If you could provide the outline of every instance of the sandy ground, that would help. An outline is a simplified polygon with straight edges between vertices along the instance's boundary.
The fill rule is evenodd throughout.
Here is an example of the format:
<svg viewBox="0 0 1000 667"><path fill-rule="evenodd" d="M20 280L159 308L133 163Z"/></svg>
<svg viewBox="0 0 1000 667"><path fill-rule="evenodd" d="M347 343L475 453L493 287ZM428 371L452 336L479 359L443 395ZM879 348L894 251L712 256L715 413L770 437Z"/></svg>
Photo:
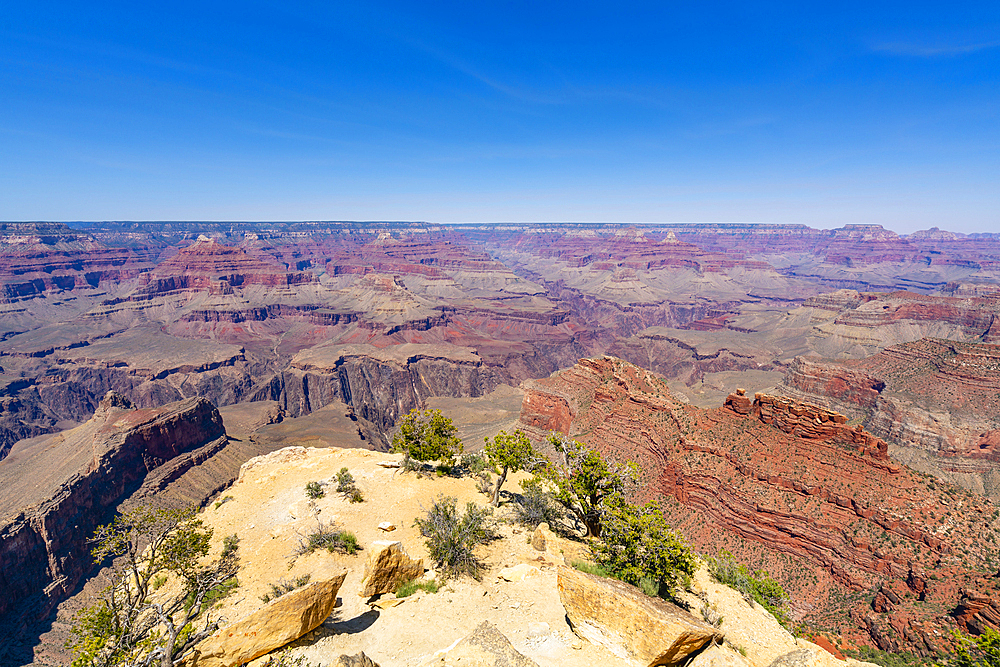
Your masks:
<svg viewBox="0 0 1000 667"><path fill-rule="evenodd" d="M425 567L430 567L423 541L413 523L439 495L456 496L461 507L467 500L486 505L487 498L476 491L474 480L417 476L377 465L382 461L398 460L399 456L354 449L308 449L298 447L277 451L248 465L237 483L219 496L232 498L218 506L208 505L202 517L215 531L216 544L229 534L239 535L242 558L240 586L219 610L231 622L259 608L271 584L331 566L344 566L349 572L339 595L338 607L322 626L292 645L313 664L329 665L341 654L363 651L382 666L418 665L471 632L482 620L492 621L517 649L544 667L599 665L613 667L626 664L601 648L577 639L569 628L556 586L556 563L563 561L560 552L580 551L578 543L561 541L547 556L531 548L529 531L510 524L501 525L502 538L481 550L488 568L481 582L466 578L452 580L436 594L417 592L396 606L380 611L358 596L367 550L352 556L319 552L296 557L299 539L317 526L317 522L334 523L355 533L364 548L377 540L400 540L410 556L425 559ZM334 492L332 480L339 469L347 466L367 499L353 505ZM519 582L506 582L497 576L502 568L527 562L538 567L538 573ZM309 481L327 482L327 495L311 504L303 490ZM547 623L549 631L528 636L531 623ZM397 528L388 534L377 527L381 521L391 521ZM518 491L517 479L506 482L505 489Z"/></svg>

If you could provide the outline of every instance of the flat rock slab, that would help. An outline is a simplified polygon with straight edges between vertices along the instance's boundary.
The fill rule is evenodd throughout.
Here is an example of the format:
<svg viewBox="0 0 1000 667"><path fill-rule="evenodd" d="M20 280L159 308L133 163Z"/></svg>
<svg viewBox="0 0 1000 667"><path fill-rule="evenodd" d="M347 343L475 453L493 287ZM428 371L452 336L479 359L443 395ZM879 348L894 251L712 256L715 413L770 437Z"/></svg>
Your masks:
<svg viewBox="0 0 1000 667"><path fill-rule="evenodd" d="M638 589L623 582L591 575L566 566L558 569L558 585L560 597L575 633L593 643L602 646L618 657L644 667L678 664L710 642L722 639L722 635L714 628L673 604L647 596Z"/></svg>
<svg viewBox="0 0 1000 667"><path fill-rule="evenodd" d="M205 641L186 662L186 667L232 667L245 664L304 635L319 626L330 614L336 602L338 592L347 574L346 570L309 584L303 588L287 593L246 617L221 629Z"/></svg>

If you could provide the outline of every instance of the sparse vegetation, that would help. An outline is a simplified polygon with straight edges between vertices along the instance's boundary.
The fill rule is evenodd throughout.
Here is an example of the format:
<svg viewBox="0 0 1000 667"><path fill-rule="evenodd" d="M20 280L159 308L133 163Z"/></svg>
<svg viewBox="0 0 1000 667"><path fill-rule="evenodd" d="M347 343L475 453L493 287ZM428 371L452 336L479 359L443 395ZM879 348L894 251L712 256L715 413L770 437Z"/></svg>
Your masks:
<svg viewBox="0 0 1000 667"><path fill-rule="evenodd" d="M310 574L304 574L292 580L280 580L279 582L270 584L270 591L259 597L261 601L267 603L282 596L287 593L302 587L309 583L310 579Z"/></svg>
<svg viewBox="0 0 1000 667"><path fill-rule="evenodd" d="M309 481L305 487L305 492L308 498L315 500L325 497L325 491L320 483L316 481Z"/></svg>
<svg viewBox="0 0 1000 667"><path fill-rule="evenodd" d="M445 417L440 410L414 410L401 419L399 428L392 441L393 451L406 453L407 458L422 462L437 461L439 465L451 468L455 463L455 456L461 453L463 449L461 441L457 436L457 429L450 418Z"/></svg>
<svg viewBox="0 0 1000 667"><path fill-rule="evenodd" d="M268 656L267 661L263 663L263 667L318 667L311 664L301 655L292 657L290 650L286 648Z"/></svg>
<svg viewBox="0 0 1000 667"><path fill-rule="evenodd" d="M578 570L595 576L599 576L609 578L614 578L614 575L606 570L598 564L587 561L575 559L571 561L570 565L574 568Z"/></svg>
<svg viewBox="0 0 1000 667"><path fill-rule="evenodd" d="M543 522L547 523L550 527L557 528L563 521L565 513L550 493L543 488L543 481L537 477L520 482L522 493L518 502L514 507L515 513L518 523L528 528L533 529Z"/></svg>
<svg viewBox="0 0 1000 667"><path fill-rule="evenodd" d="M437 580L433 579L425 581L421 581L414 579L400 585L395 592L397 598L407 597L413 594L418 590L422 590L428 593L435 593L439 591L442 586Z"/></svg>
<svg viewBox="0 0 1000 667"><path fill-rule="evenodd" d="M784 608L787 603L788 597L782 586L763 570L752 572L744 565L737 562L731 553L724 551L716 558L710 558L708 562L710 574L718 581L740 592L746 599L755 601L773 615L786 629L790 622Z"/></svg>
<svg viewBox="0 0 1000 667"><path fill-rule="evenodd" d="M213 508L217 510L224 504L234 499L232 495L224 496L213 504Z"/></svg>
<svg viewBox="0 0 1000 667"><path fill-rule="evenodd" d="M348 531L338 529L333 525L329 525L317 520L317 529L305 536L299 536L299 546L296 552L297 555L303 555L323 548L329 552L339 552L354 555L360 548L355 535Z"/></svg>
<svg viewBox="0 0 1000 667"><path fill-rule="evenodd" d="M352 503L364 502L364 497L362 491L357 487L353 476L349 471L347 467L342 467L337 475L337 492L341 494Z"/></svg>
<svg viewBox="0 0 1000 667"><path fill-rule="evenodd" d="M417 518L415 524L426 539L425 543L433 561L447 576L468 575L478 580L481 576L483 563L475 554L475 547L498 538L495 527L495 520L490 509L480 507L471 502L467 504L464 515L457 509L457 499L453 497L439 497L423 518Z"/></svg>

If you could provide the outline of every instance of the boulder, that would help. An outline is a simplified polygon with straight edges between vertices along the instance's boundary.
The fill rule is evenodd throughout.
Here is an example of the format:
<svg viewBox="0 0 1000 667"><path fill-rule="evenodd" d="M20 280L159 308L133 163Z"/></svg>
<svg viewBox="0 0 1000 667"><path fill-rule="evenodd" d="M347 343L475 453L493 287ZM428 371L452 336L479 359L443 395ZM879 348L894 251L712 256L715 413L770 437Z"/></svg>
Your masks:
<svg viewBox="0 0 1000 667"><path fill-rule="evenodd" d="M647 596L638 589L623 582L592 575L567 567L560 567L558 571L558 586L560 597L574 631L583 638L605 648L622 659L649 667L678 664L710 642L722 640L722 635L716 629L675 605Z"/></svg>
<svg viewBox="0 0 1000 667"><path fill-rule="evenodd" d="M342 655L339 657L335 667L378 667L380 666L362 652L359 653L352 656Z"/></svg>
<svg viewBox="0 0 1000 667"><path fill-rule="evenodd" d="M424 570L422 559L412 560L403 550L401 542L380 540L373 542L370 548L365 566L365 573L362 581L359 595L366 597L394 592L401 584L421 576Z"/></svg>
<svg viewBox="0 0 1000 667"><path fill-rule="evenodd" d="M392 523L387 521L384 521L379 523L377 527L381 530L385 532L390 532L395 530L396 526Z"/></svg>
<svg viewBox="0 0 1000 667"><path fill-rule="evenodd" d="M435 654L431 660L423 663L421 667L538 667L537 663L515 650L508 639L488 621L484 621L469 635L449 648Z"/></svg>
<svg viewBox="0 0 1000 667"><path fill-rule="evenodd" d="M742 655L735 650L728 646L722 645L713 645L699 653L692 661L687 664L687 667L752 667L750 662Z"/></svg>
<svg viewBox="0 0 1000 667"><path fill-rule="evenodd" d="M242 619L219 630L200 645L186 662L186 667L232 667L245 664L304 635L319 626L330 614L336 602L338 592L347 574L345 570L314 581L300 589L289 592Z"/></svg>
<svg viewBox="0 0 1000 667"><path fill-rule="evenodd" d="M541 552L546 552L551 541L552 534L548 524L543 522L537 526L532 536L531 543L534 549Z"/></svg>

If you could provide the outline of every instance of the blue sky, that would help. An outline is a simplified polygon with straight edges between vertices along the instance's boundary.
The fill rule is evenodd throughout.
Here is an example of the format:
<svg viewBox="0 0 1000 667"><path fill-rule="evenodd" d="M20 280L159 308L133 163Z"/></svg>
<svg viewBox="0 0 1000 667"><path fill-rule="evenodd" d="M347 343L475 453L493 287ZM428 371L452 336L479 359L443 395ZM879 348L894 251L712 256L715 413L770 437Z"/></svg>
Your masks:
<svg viewBox="0 0 1000 667"><path fill-rule="evenodd" d="M836 9L805 9L802 3L297 3L7 3L0 17L0 220L196 219L201 220L398 219L440 221L724 221L799 222L826 229L848 223L879 223L903 233L934 226L959 231L1000 231L1000 3L837 3Z"/></svg>

